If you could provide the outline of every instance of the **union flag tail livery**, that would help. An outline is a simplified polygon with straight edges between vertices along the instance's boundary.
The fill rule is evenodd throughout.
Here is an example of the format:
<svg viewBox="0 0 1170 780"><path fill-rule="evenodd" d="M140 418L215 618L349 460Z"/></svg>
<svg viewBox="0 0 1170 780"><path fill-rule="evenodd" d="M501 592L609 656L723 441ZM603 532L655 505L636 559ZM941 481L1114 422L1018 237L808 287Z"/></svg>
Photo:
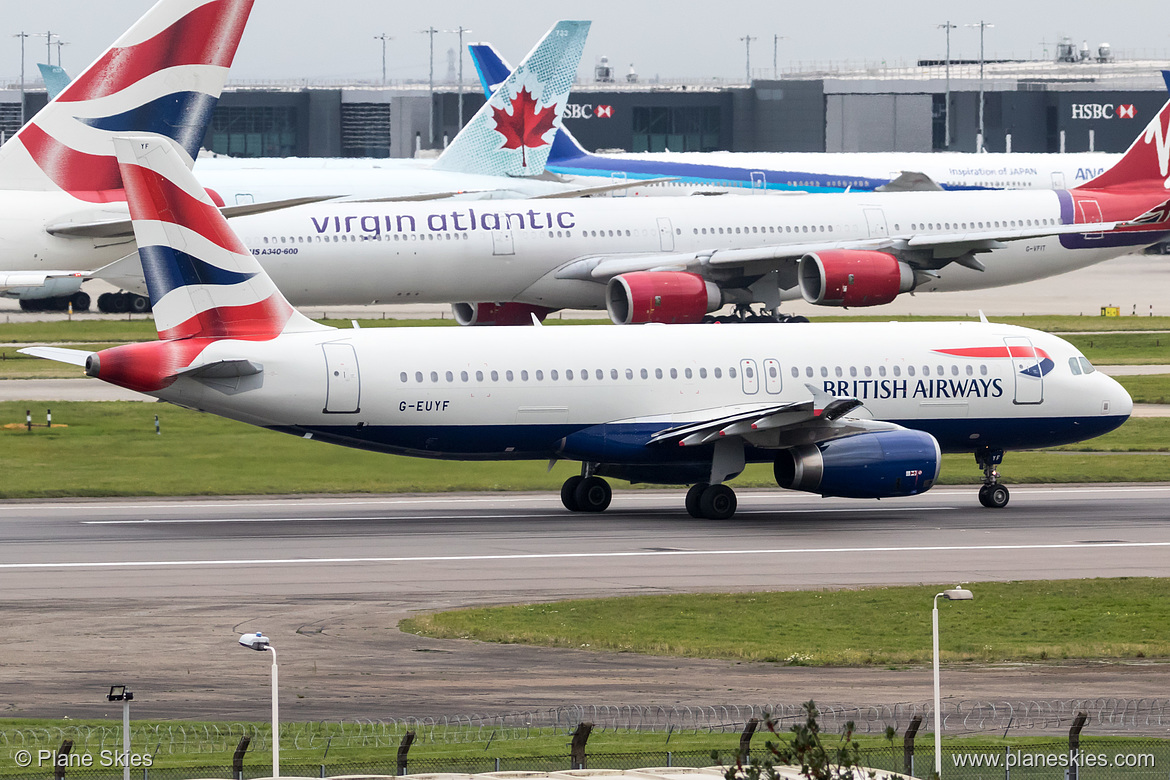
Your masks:
<svg viewBox="0 0 1170 780"><path fill-rule="evenodd" d="M543 173L555 134L562 126L562 112L567 102L590 25L588 21L561 21L554 26L506 79L435 163L434 169L501 176L535 176Z"/></svg>
<svg viewBox="0 0 1170 780"><path fill-rule="evenodd" d="M1151 120L1143 132L1138 135L1121 159L1100 175L1077 188L1083 190L1093 190L1166 191L1170 184L1170 102L1167 102Z"/></svg>
<svg viewBox="0 0 1170 780"><path fill-rule="evenodd" d="M192 165L208 121L220 95L254 0L161 0L0 149L0 190L64 190L80 200L96 203L125 200L117 161L112 152L111 139L117 134L146 133L169 137L183 148L187 166Z"/></svg>
<svg viewBox="0 0 1170 780"><path fill-rule="evenodd" d="M315 330L321 328L291 307L186 166L185 154L171 141L148 136L113 139L115 149L160 339L220 339L269 340L286 331Z"/></svg>

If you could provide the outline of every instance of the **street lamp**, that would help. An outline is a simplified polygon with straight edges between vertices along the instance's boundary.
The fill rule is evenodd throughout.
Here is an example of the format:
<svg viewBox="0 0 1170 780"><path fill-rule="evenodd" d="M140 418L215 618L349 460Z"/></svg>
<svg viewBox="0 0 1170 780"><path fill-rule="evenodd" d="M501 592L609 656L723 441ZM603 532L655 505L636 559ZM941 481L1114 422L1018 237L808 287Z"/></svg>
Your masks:
<svg viewBox="0 0 1170 780"><path fill-rule="evenodd" d="M271 680L272 737L273 751L273 778L279 778L279 720L278 697L278 677L277 658L275 649L271 646L269 638L260 632L240 635L238 642L243 647L262 652L267 651L272 653Z"/></svg>
<svg viewBox="0 0 1170 780"><path fill-rule="evenodd" d="M980 67L979 74L980 83L979 90L979 137L976 152L984 152L983 146L985 136L984 117L985 90L984 83L984 67L985 63L984 48L984 35L987 28L994 27L994 25L981 20L980 22L964 25L967 27L978 27L980 30L980 54L979 63Z"/></svg>
<svg viewBox="0 0 1170 780"><path fill-rule="evenodd" d="M393 40L393 37L385 33L374 36L374 39L382 41L382 77L381 82L382 86L386 86L386 47L388 41Z"/></svg>
<svg viewBox="0 0 1170 780"><path fill-rule="evenodd" d="M464 107L463 102L463 73L464 49L463 40L465 35L474 31L461 25L455 30L444 30L445 33L453 33L458 34L459 45L458 92L458 122L460 131L463 126Z"/></svg>
<svg viewBox="0 0 1170 780"><path fill-rule="evenodd" d="M123 705L123 750L122 759L124 763L123 770L123 780L129 780L130 774L130 716L129 711L130 703L133 699L133 693L124 685L111 685L106 700L110 702L121 701Z"/></svg>
<svg viewBox="0 0 1170 780"><path fill-rule="evenodd" d="M951 24L949 20L943 24L936 26L946 30L945 88L945 102L944 106L945 122L945 126L944 149L949 151L951 143L951 138L949 114L951 105L950 82L950 65L951 61L950 50L950 31L957 28L957 25Z"/></svg>
<svg viewBox="0 0 1170 780"><path fill-rule="evenodd" d="M937 602L940 596L952 601L974 600L971 590L956 587L934 595L932 615L934 698L934 706L935 774L936 778L941 778L941 735L939 649L938 614Z"/></svg>
<svg viewBox="0 0 1170 780"><path fill-rule="evenodd" d="M751 84L751 71L750 48L752 40L753 41L758 39L753 36L747 35L740 38L739 40L745 42L746 66L746 77L749 88Z"/></svg>

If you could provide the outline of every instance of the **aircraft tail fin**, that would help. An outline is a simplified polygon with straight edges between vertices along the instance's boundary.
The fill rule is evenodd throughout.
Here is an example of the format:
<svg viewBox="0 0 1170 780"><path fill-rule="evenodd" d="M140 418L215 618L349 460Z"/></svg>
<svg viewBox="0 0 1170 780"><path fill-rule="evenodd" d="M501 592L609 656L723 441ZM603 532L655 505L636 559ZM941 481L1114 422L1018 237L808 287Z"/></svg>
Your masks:
<svg viewBox="0 0 1170 780"><path fill-rule="evenodd" d="M551 29L513 72L509 74L434 164L434 169L501 176L535 176L543 173L555 134L562 126L562 116L576 73L590 25L588 21L560 21Z"/></svg>
<svg viewBox="0 0 1170 780"><path fill-rule="evenodd" d="M187 166L186 154L172 140L155 136L116 137L113 143L127 198L142 265L160 339L238 339L259 341L273 339L282 333L326 329L295 311L238 237Z"/></svg>
<svg viewBox="0 0 1170 780"><path fill-rule="evenodd" d="M211 115L221 93L254 0L160 0L151 9L0 149L0 189L63 190L88 203L125 200L118 164L112 152L111 137L121 134L146 133L169 137L182 147L188 167L192 165Z"/></svg>
<svg viewBox="0 0 1170 780"><path fill-rule="evenodd" d="M469 46L470 55L480 80L485 96L490 99L497 89L510 75L512 68L494 46L489 43L476 43ZM562 164L574 159L590 156L566 127L561 126L555 136L545 164L549 166Z"/></svg>
<svg viewBox="0 0 1170 780"><path fill-rule="evenodd" d="M46 87L47 95L50 101L54 99L67 87L70 82L70 78L64 69L59 66L41 63L38 63L37 68L39 69Z"/></svg>
<svg viewBox="0 0 1170 780"><path fill-rule="evenodd" d="M1170 185L1170 102L1167 102L1151 120L1120 159L1111 168L1077 188L1092 190L1163 190ZM1133 115L1134 105L1122 105L1117 107L1117 116Z"/></svg>

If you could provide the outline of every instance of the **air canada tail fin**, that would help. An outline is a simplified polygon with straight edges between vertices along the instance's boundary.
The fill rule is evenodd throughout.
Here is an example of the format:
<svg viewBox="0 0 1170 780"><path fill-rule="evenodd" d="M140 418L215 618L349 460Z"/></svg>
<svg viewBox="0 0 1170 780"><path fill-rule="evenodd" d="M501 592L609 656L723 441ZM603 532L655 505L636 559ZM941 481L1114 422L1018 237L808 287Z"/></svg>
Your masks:
<svg viewBox="0 0 1170 780"><path fill-rule="evenodd" d="M495 92L448 147L434 165L435 169L501 176L534 176L543 173L554 136L562 126L562 116L577 69L590 25L588 21L560 21L552 28L514 71L504 78Z"/></svg>
<svg viewBox="0 0 1170 780"><path fill-rule="evenodd" d="M49 191L61 189L86 202L124 201L118 164L112 152L111 138L117 134L146 133L169 137L181 147L188 166L192 165L211 115L221 93L254 0L161 0L0 149L0 189Z"/></svg>
<svg viewBox="0 0 1170 780"><path fill-rule="evenodd" d="M295 311L239 238L188 168L186 155L173 141L155 136L115 137L114 144L149 293L160 339L223 339L270 340L283 333L326 329Z"/></svg>
<svg viewBox="0 0 1170 780"><path fill-rule="evenodd" d="M1100 175L1082 185L1076 189L1099 190L1153 190L1164 191L1170 184L1170 102L1167 102L1136 138L1120 160ZM1118 115L1123 116L1123 112L1134 112L1133 105L1118 106Z"/></svg>
<svg viewBox="0 0 1170 780"><path fill-rule="evenodd" d="M490 98L511 73L511 67L494 46L489 43L476 43L469 46L469 52L478 75L486 98ZM546 166L558 165L577 158L590 156L566 127L562 126L558 129L546 161Z"/></svg>

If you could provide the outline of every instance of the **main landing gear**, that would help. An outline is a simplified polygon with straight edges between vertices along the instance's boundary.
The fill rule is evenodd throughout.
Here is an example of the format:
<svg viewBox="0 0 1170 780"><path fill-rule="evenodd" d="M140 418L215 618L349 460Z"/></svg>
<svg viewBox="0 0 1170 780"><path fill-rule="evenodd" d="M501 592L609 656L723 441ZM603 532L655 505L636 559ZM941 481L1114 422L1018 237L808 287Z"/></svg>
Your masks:
<svg viewBox="0 0 1170 780"><path fill-rule="evenodd" d="M707 315L702 318L703 323L735 324L746 323L805 323L809 322L808 318L800 315L784 315L777 310L773 311L764 308L757 313L747 304L738 304L735 312L729 315L723 315L717 316Z"/></svg>
<svg viewBox="0 0 1170 780"><path fill-rule="evenodd" d="M691 486L686 495L685 503L688 513L693 517L699 519L726 520L733 516L737 508L737 501L734 491L725 484L718 484L698 483Z"/></svg>
<svg viewBox="0 0 1170 780"><path fill-rule="evenodd" d="M984 472L984 483L979 491L979 500L983 507L1000 509L1006 507L1010 498L1009 490L1005 485L998 483L999 476L996 466L1002 463L1004 452L1000 450L981 449L975 452L975 458L978 465Z"/></svg>

